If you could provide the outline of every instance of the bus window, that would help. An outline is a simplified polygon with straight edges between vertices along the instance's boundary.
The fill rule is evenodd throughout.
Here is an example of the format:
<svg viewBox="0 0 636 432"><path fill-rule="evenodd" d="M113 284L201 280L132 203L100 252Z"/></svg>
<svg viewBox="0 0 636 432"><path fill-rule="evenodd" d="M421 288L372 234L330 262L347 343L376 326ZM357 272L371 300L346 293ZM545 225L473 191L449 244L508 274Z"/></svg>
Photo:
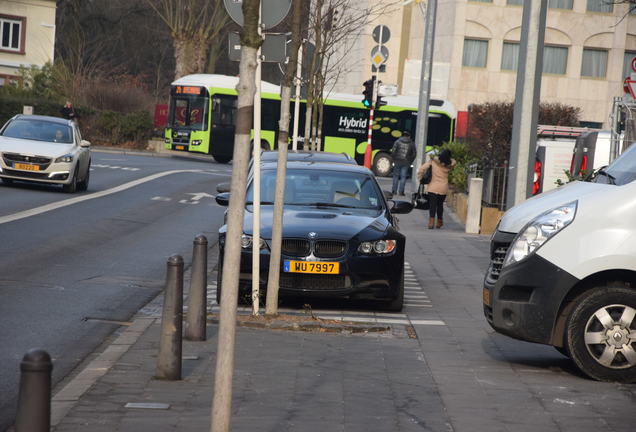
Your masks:
<svg viewBox="0 0 636 432"><path fill-rule="evenodd" d="M175 126L185 126L186 124L187 111L188 101L183 99L176 99L175 102L174 118L174 122L173 122Z"/></svg>
<svg viewBox="0 0 636 432"><path fill-rule="evenodd" d="M219 126L234 126L235 120L237 100L237 96L221 95L216 95L213 100L213 109L212 124Z"/></svg>

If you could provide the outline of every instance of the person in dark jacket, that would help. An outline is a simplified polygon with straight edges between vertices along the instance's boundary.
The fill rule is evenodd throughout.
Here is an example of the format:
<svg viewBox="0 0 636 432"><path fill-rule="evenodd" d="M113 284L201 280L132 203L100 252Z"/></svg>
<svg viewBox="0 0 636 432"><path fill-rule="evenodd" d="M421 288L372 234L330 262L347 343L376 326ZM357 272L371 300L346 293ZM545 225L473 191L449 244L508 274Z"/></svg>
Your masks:
<svg viewBox="0 0 636 432"><path fill-rule="evenodd" d="M60 109L60 113L64 119L73 120L75 121L77 117L73 107L70 101L66 101L65 105Z"/></svg>
<svg viewBox="0 0 636 432"><path fill-rule="evenodd" d="M416 156L416 148L409 132L405 131L400 138L396 140L392 148L391 153L394 164L393 171L393 176L392 193L404 196L405 192L405 186L408 170Z"/></svg>

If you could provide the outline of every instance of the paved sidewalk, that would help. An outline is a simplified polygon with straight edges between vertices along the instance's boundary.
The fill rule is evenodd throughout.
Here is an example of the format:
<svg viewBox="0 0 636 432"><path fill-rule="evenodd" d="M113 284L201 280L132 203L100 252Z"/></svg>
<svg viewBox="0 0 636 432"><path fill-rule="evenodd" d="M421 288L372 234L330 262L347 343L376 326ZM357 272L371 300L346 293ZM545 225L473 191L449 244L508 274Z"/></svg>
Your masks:
<svg viewBox="0 0 636 432"><path fill-rule="evenodd" d="M507 432L530 431L633 431L633 402L636 398L636 386L594 382L581 376L569 361L550 347L517 341L493 332L484 319L481 301L481 284L488 261L489 237L465 234L453 214L447 209L443 230L426 230L427 212L416 210L400 217L401 230L407 235L408 286L418 286L421 294L411 290L413 299L402 314L374 313L360 308L341 311L313 310L318 315L354 317L389 326L390 330L356 334L349 332L308 332L237 327L232 422L232 431L302 431L384 432L403 431ZM148 431L209 431L213 388L217 325L208 325L208 342L184 342L183 381L172 382L153 379L158 350L160 302L155 301L142 310L133 324L54 398L55 432ZM213 297L216 257L210 256L209 297ZM128 403L162 403L164 409L125 408ZM208 310L216 311L213 299Z"/></svg>

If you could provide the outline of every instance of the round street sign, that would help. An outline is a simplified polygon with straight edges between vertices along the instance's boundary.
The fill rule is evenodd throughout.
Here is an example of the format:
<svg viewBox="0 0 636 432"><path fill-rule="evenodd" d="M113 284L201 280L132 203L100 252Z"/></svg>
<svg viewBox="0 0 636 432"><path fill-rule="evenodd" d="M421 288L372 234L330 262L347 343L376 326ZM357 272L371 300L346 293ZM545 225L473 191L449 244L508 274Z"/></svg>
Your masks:
<svg viewBox="0 0 636 432"><path fill-rule="evenodd" d="M262 14L261 19L264 29L269 29L279 24L287 15L291 7L292 0L262 0ZM242 27L244 23L242 9L242 0L223 0L225 8L232 20Z"/></svg>
<svg viewBox="0 0 636 432"><path fill-rule="evenodd" d="M631 65L632 71L636 72L636 57L633 57L631 63Z"/></svg>
<svg viewBox="0 0 636 432"><path fill-rule="evenodd" d="M389 52L388 48L384 46L376 45L371 52L371 62L374 66L379 67L387 61L389 56Z"/></svg>
<svg viewBox="0 0 636 432"><path fill-rule="evenodd" d="M388 27L384 25L379 25L374 28L374 29L372 33L373 40L377 43L379 44L383 44L387 42L390 38L390 31ZM380 33L382 33L382 38L380 41Z"/></svg>

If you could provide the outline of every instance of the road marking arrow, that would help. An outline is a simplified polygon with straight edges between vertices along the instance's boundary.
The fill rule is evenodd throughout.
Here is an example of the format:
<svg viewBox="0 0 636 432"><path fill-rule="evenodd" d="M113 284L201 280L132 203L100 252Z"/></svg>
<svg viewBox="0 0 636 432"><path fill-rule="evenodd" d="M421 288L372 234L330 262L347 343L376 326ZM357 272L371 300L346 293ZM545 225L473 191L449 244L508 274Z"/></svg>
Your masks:
<svg viewBox="0 0 636 432"><path fill-rule="evenodd" d="M205 193L188 193L188 195L192 195L194 196L190 199L193 201L198 201L202 198L216 198L214 197L216 196Z"/></svg>

